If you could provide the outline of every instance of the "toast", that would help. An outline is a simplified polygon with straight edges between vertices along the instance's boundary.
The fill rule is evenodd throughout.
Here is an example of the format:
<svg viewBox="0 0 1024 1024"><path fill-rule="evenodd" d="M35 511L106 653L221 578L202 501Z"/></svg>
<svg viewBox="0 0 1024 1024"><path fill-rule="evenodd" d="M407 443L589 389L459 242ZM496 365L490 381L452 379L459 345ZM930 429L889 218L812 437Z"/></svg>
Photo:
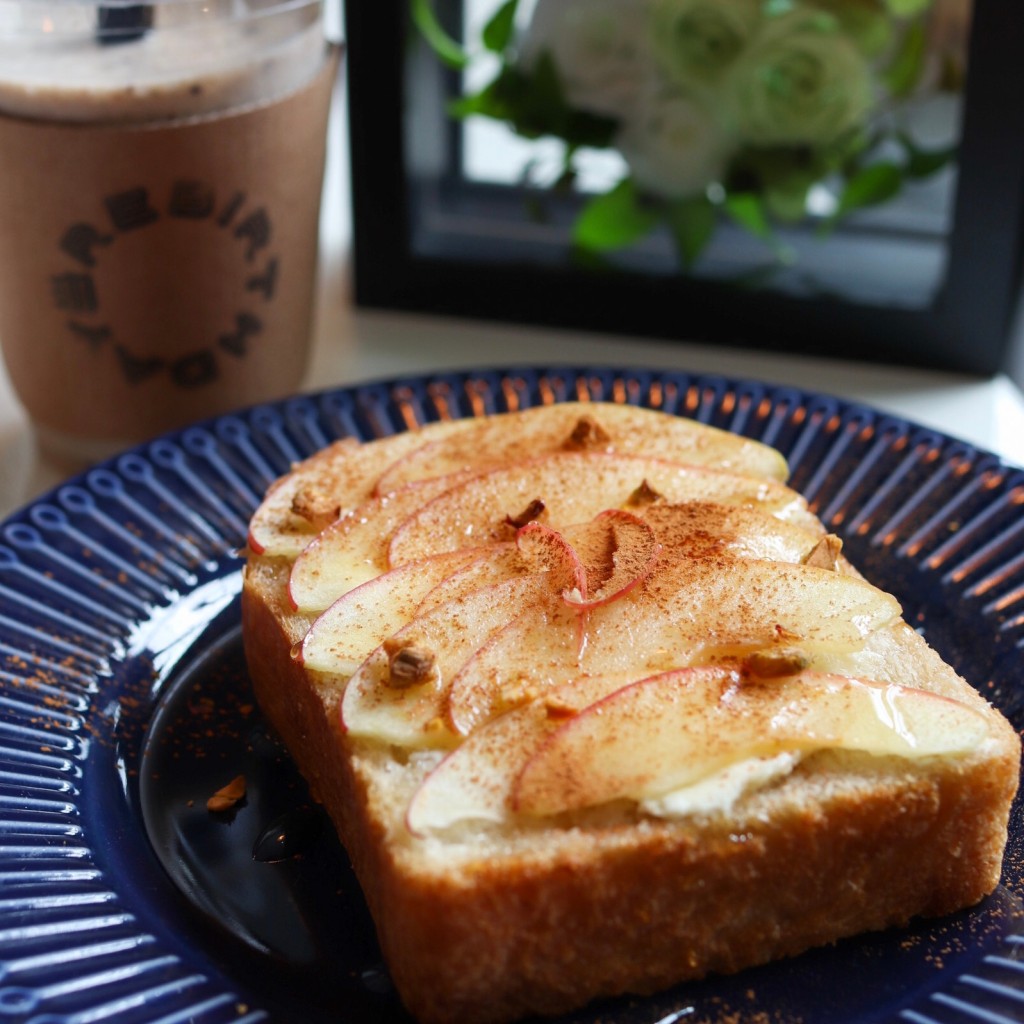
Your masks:
<svg viewBox="0 0 1024 1024"><path fill-rule="evenodd" d="M480 419L442 422L366 444L343 440L299 464L272 487L251 522L243 589L243 637L256 697L338 829L363 888L397 992L423 1024L507 1022L531 1014L559 1014L604 996L648 993L714 972L733 972L855 934L970 907L997 886L1019 769L1020 743L1012 727L904 622L897 601L862 578L799 495L785 485L785 460L765 445L670 415L623 405L565 403Z"/></svg>

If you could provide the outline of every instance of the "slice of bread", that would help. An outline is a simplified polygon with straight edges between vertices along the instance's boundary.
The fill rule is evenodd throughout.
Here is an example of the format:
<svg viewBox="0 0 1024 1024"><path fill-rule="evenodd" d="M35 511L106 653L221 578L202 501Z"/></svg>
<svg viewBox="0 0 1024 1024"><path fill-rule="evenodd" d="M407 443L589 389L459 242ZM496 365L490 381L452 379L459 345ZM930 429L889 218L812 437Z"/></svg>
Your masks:
<svg viewBox="0 0 1024 1024"><path fill-rule="evenodd" d="M496 1022L568 1011L600 996L650 992L713 972L732 972L858 933L969 907L997 886L1019 766L1019 740L1011 726L901 619L897 601L862 579L799 496L784 486L785 462L767 447L683 419L626 406L565 403L486 419L448 422L362 445L344 441L298 465L272 488L252 521L243 592L244 644L257 699L336 825L362 884L395 985L410 1012L424 1022Z"/></svg>

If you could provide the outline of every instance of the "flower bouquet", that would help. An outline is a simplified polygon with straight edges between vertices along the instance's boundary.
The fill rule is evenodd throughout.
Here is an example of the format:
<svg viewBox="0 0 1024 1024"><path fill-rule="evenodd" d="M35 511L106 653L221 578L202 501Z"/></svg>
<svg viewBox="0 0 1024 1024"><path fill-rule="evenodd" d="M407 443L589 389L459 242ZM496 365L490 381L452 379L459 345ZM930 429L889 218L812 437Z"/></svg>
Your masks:
<svg viewBox="0 0 1024 1024"><path fill-rule="evenodd" d="M784 266L794 255L783 239L790 229L823 238L849 217L890 202L956 161L956 139L930 144L916 139L910 114L924 97L959 92L963 83L969 0L536 0L504 0L486 19L478 39L457 43L443 31L428 0L411 0L413 18L436 52L450 65L469 70L478 61L488 62L484 84L453 99L448 109L455 118L481 117L505 123L521 139L558 139L562 151L556 172L541 180L533 163L526 163L523 184L543 193L575 196L578 207L570 233L575 254L599 261L659 231L667 233L681 268L695 268L722 224L731 222L763 243L770 262ZM580 160L594 150L615 152L621 159L621 174L597 192L581 187Z"/></svg>

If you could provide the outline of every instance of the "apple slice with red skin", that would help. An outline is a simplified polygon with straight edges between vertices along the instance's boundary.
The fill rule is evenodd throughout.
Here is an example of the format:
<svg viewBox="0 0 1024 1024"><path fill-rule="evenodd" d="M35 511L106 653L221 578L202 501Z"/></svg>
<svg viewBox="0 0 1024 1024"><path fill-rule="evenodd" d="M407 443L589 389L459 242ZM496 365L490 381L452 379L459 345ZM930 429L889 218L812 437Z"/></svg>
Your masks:
<svg viewBox="0 0 1024 1024"><path fill-rule="evenodd" d="M352 735L409 748L441 748L454 745L458 739L446 725L447 693L451 682L467 659L495 633L526 610L546 603L560 604L557 592L552 592L548 574L540 573L517 577L493 586L476 589L462 597L440 605L413 619L369 655L346 685L341 712L342 727ZM390 652L407 645L429 652L436 661L429 680L409 686L394 685L390 672Z"/></svg>
<svg viewBox="0 0 1024 1024"><path fill-rule="evenodd" d="M568 537L585 569L585 586L563 593L563 599L571 606L581 612L616 600L628 593L651 573L663 549L650 525L635 514L623 510L611 509L601 513L587 527L568 532Z"/></svg>
<svg viewBox="0 0 1024 1024"><path fill-rule="evenodd" d="M859 578L805 566L725 556L675 562L659 561L646 579L618 600L589 609L584 649L569 640L575 637L573 614L567 606L562 613L545 609L545 628L524 629L527 617L509 625L467 661L450 687L447 712L453 728L464 736L504 709L501 691L511 679L539 691L548 690L577 675L648 674L710 661L798 647L813 666L815 659L855 653L869 636L899 619L900 607L894 598Z"/></svg>
<svg viewBox="0 0 1024 1024"><path fill-rule="evenodd" d="M352 674L375 647L414 618L443 603L463 597L475 590L534 572L550 573L549 589L555 593L579 585L584 572L571 546L555 532L533 523L519 531L521 548L511 543L495 545L483 554L477 549L465 549L407 563L371 579L346 592L314 621L301 646L301 660L310 669L338 674Z"/></svg>
<svg viewBox="0 0 1024 1024"><path fill-rule="evenodd" d="M297 465L293 470L271 485L264 500L254 514L249 525L248 546L257 554L292 557L298 554L320 530L334 520L351 512L370 499L376 492L381 473L398 458L422 445L427 437L438 439L456 432L466 421L433 424L418 431L399 433L364 443L350 437L333 443Z"/></svg>
<svg viewBox="0 0 1024 1024"><path fill-rule="evenodd" d="M570 679L584 673L586 645L580 646L580 613L561 601L535 602L491 635L465 662L452 679L446 698L447 721L456 733L466 736L485 723L512 707L557 689ZM619 674L630 670L627 664L616 666Z"/></svg>
<svg viewBox="0 0 1024 1024"><path fill-rule="evenodd" d="M631 675L574 678L552 692L547 699L537 699L509 710L470 735L429 773L417 789L409 805L406 822L411 832L418 835L445 829L464 821L502 822L511 814L510 800L513 783L527 760L541 745L547 736L562 725L567 718L634 681Z"/></svg>
<svg viewBox="0 0 1024 1024"><path fill-rule="evenodd" d="M525 561L513 542L476 549L463 549L463 553L471 555L470 559L456 569L447 577L437 582L424 596L416 614L421 614L445 602L459 598L476 589L481 589L537 570Z"/></svg>
<svg viewBox="0 0 1024 1024"><path fill-rule="evenodd" d="M354 438L344 438L320 450L291 472L279 478L271 484L249 523L247 545L256 554L272 556L294 556L323 528L328 516L331 520L341 514L345 500L361 501L359 474L349 475L350 460L360 448L360 442ZM300 496L304 488L310 488L316 481L326 481L328 491L337 490L339 498L332 502L330 495L324 493L318 515L311 508L304 517L293 510L297 506L304 509Z"/></svg>
<svg viewBox="0 0 1024 1024"><path fill-rule="evenodd" d="M529 523L517 530L515 543L499 543L476 550L479 554L431 590L424 599L421 610L433 607L445 601L460 597L471 590L503 581L514 576L530 573L550 573L551 590L573 588L586 585L586 573L573 548L560 533L538 523Z"/></svg>
<svg viewBox="0 0 1024 1024"><path fill-rule="evenodd" d="M373 497L385 494L389 489L380 487L381 475L394 463L427 443L438 443L475 425L473 420L454 420L429 423L414 430L394 434L364 442L351 437L339 440L310 456L272 484L250 523L248 545L253 552L270 556L295 557L327 523L353 511Z"/></svg>
<svg viewBox="0 0 1024 1024"><path fill-rule="evenodd" d="M350 437L336 442L300 463L272 486L249 524L248 547L259 555L294 557L330 521L354 510L366 501L412 481L526 460L563 447L581 417L593 417L609 436L596 448L621 454L641 452L696 464L715 464L733 472L784 481L789 471L781 454L764 444L689 420L629 405L568 403L475 420L469 419L430 423L418 429L362 443Z"/></svg>
<svg viewBox="0 0 1024 1024"><path fill-rule="evenodd" d="M423 505L395 530L390 542L388 555L391 566L446 550L510 539L513 531L507 522L538 498L545 504L544 522L557 527L587 522L606 509L628 507L632 495L645 482L672 504L695 499L759 507L781 518L821 530L801 496L777 482L639 456L609 454L561 453L474 476Z"/></svg>
<svg viewBox="0 0 1024 1024"><path fill-rule="evenodd" d="M516 535L516 546L522 557L537 570L552 573L553 587L563 590L579 590L585 594L587 589L587 572L575 549L563 533L538 522L531 522L518 529Z"/></svg>
<svg viewBox="0 0 1024 1024"><path fill-rule="evenodd" d="M789 472L782 454L764 444L691 420L636 406L616 403L564 403L476 420L461 431L442 440L428 441L399 459L381 475L380 486L385 490L417 480L469 469L478 470L519 463L564 450L584 450L622 454L640 454L698 465L714 465L740 474L785 481Z"/></svg>
<svg viewBox="0 0 1024 1024"><path fill-rule="evenodd" d="M702 667L667 673L634 683L591 705L547 737L525 763L512 788L511 804L521 815L546 816L593 807L621 799L640 800L660 796L696 782L737 761L792 751L805 752L839 749L886 757L916 758L968 753L986 738L989 729L984 716L964 703L923 690L811 672L773 680L751 680L723 667Z"/></svg>
<svg viewBox="0 0 1024 1024"><path fill-rule="evenodd" d="M596 521L588 528L581 528L575 531L578 538L585 541L592 540L595 534L600 534L597 545L590 544L591 549L598 548L601 557L585 566L576 549L563 534L539 523L529 523L517 532L517 545L520 551L537 560L547 569L556 573L556 586L560 586L562 599L576 611L576 641L577 655L581 655L585 644L588 610L592 606L589 594L591 578L595 576L599 581L614 573L614 550L608 557L612 562L612 570L607 570L604 564L606 560L605 551L613 546L614 538L610 541L603 535L610 532L606 524ZM619 593L624 592L627 583L615 584Z"/></svg>
<svg viewBox="0 0 1024 1024"><path fill-rule="evenodd" d="M602 514L590 523L558 531L539 523L529 523L517 530L515 545L500 543L476 550L478 554L431 590L424 602L432 605L463 594L474 586L483 586L528 572L552 572L552 588L563 585L563 599L579 611L613 600L627 592L647 575L657 559L659 547L649 526L631 513L612 510Z"/></svg>
<svg viewBox="0 0 1024 1024"><path fill-rule="evenodd" d="M290 602L295 609L306 613L322 611L343 594L389 568L387 553L391 532L420 506L467 478L460 476L432 480L383 496L373 498L325 528L299 553L291 568L288 589Z"/></svg>
<svg viewBox="0 0 1024 1024"><path fill-rule="evenodd" d="M437 584L453 577L473 555L470 551L448 553L408 563L375 577L347 592L314 620L301 643L299 658L308 670L347 676L355 672L376 647L414 618L426 597Z"/></svg>

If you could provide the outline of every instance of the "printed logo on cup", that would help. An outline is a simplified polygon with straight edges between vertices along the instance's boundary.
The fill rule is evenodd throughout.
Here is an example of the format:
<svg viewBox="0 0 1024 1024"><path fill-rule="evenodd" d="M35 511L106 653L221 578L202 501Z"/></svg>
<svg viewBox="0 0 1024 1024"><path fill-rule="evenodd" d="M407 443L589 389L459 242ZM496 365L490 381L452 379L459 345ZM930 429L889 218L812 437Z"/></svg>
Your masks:
<svg viewBox="0 0 1024 1024"><path fill-rule="evenodd" d="M51 295L55 308L65 314L69 340L86 345L96 351L112 347L125 380L134 385L163 374L177 388L197 388L216 381L222 372L222 359L243 359L265 328L262 314L274 299L281 261L271 245L274 227L266 207L250 201L244 191L234 191L221 200L212 184L197 179L178 179L162 200L142 184L103 196L106 222L75 222L59 237L59 250L72 262L51 277ZM98 280L106 263L132 257L120 251L131 245L127 240L156 231L170 223L195 225L193 236L186 239L183 258L198 257L214 243L223 253L225 244L236 267L231 308L226 310L224 330L182 353L155 353L146 350L146 338L129 336L146 333L144 323L129 329L104 307L103 294ZM188 305L190 288L183 284L179 303ZM179 276L170 261L163 266L162 275ZM153 316L165 315L165 310L153 309ZM163 285L173 289L173 279ZM182 272L182 282L191 276Z"/></svg>

